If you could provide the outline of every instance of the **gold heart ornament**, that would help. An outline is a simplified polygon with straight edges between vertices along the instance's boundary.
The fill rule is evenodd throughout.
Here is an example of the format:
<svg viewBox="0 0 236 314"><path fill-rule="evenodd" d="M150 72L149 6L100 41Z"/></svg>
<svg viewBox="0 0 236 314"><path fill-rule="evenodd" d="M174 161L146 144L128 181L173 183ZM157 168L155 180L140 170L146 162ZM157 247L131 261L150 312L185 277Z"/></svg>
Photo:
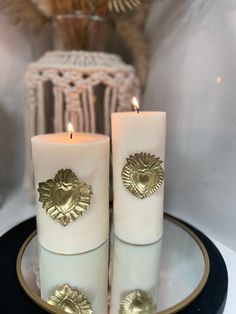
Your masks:
<svg viewBox="0 0 236 314"><path fill-rule="evenodd" d="M122 170L121 176L124 186L135 196L141 199L143 199L152 194L162 185L164 178L164 171L162 165L160 165L164 162L160 160L160 158L150 154L150 153L138 153L129 156L125 165Z"/></svg>
<svg viewBox="0 0 236 314"><path fill-rule="evenodd" d="M56 175L54 179L50 179L45 182L41 182L38 189L39 195L39 200L42 204L42 206L51 217L52 219L56 220L64 226L80 217L87 208L90 203L91 198L92 194L92 187L83 182L80 182L76 175L69 169L63 170L62 168Z"/></svg>
<svg viewBox="0 0 236 314"><path fill-rule="evenodd" d="M86 296L77 289L73 288L72 288L67 284L62 287L56 290L55 290L54 294L50 297L47 303L58 308L59 309L67 313L92 314L94 312L93 311L91 307L91 304Z"/></svg>
<svg viewBox="0 0 236 314"><path fill-rule="evenodd" d="M156 306L152 299L145 291L141 290L138 289L131 292L121 301L120 307L119 314L155 314L156 312Z"/></svg>

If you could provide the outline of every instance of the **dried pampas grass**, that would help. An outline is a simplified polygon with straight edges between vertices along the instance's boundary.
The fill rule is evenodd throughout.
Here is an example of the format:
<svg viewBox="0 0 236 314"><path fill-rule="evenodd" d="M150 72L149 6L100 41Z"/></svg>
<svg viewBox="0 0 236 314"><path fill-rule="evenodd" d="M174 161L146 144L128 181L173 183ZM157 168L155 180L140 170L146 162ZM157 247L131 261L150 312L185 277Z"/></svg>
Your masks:
<svg viewBox="0 0 236 314"><path fill-rule="evenodd" d="M52 2L51 0L32 0L32 1L38 9L39 10L46 16L48 17L52 17L53 13L53 9Z"/></svg>
<svg viewBox="0 0 236 314"><path fill-rule="evenodd" d="M108 16L108 20L115 26L115 30L119 35L125 45L131 53L133 62L136 67L141 82L144 87L148 66L148 59L149 53L148 44L144 34L144 25L147 13L147 9L146 0L0 0L0 10L5 12L15 25L26 26L31 30L37 32L41 30L45 24L58 14L64 14L77 11L81 11L92 15L96 14L102 16ZM68 41L72 41L77 40L78 30L73 28L68 31ZM112 12L117 13L122 13L133 10L133 11L125 15L123 14L112 14ZM139 10L134 10L133 9L139 6Z"/></svg>
<svg viewBox="0 0 236 314"><path fill-rule="evenodd" d="M37 8L30 0L0 0L0 10L6 13L12 21L14 24L22 26L27 26L33 31L40 31L47 21L47 19Z"/></svg>
<svg viewBox="0 0 236 314"><path fill-rule="evenodd" d="M87 6L85 7L85 3L86 5L87 1L69 0L47 0L50 1L53 9L53 13L54 15L59 14L65 14L81 10L85 11L86 8L87 11Z"/></svg>
<svg viewBox="0 0 236 314"><path fill-rule="evenodd" d="M62 14L78 11L89 12L87 13L93 14L104 15L108 13L108 11L112 12L119 13L130 11L142 4L146 0L32 0L39 4L43 2L45 3L47 2L52 8L52 12L55 14Z"/></svg>
<svg viewBox="0 0 236 314"><path fill-rule="evenodd" d="M0 0L0 10L1 10L8 14L13 23L19 25L28 25L33 31L37 31L42 28L49 18L59 14L64 14L79 11L93 15L107 16L109 12L122 13L132 10L143 3L147 0ZM111 15L111 19L113 18Z"/></svg>
<svg viewBox="0 0 236 314"><path fill-rule="evenodd" d="M117 33L120 37L125 45L131 53L132 61L136 68L142 86L145 86L148 69L149 59L149 43L145 34L145 23L147 15L148 15L149 7L147 4L143 4L140 9L130 13L128 15L115 18L115 28Z"/></svg>
<svg viewBox="0 0 236 314"><path fill-rule="evenodd" d="M118 34L119 34L127 48L131 51L133 62L137 70L138 75L142 86L146 85L145 84L147 74L148 66L149 47L146 39L143 32L140 31L140 28L126 20L121 20L117 19L116 22L116 29Z"/></svg>
<svg viewBox="0 0 236 314"><path fill-rule="evenodd" d="M108 7L110 11L117 12L117 13L121 12L125 12L131 10L132 10L141 4L143 0L108 0Z"/></svg>

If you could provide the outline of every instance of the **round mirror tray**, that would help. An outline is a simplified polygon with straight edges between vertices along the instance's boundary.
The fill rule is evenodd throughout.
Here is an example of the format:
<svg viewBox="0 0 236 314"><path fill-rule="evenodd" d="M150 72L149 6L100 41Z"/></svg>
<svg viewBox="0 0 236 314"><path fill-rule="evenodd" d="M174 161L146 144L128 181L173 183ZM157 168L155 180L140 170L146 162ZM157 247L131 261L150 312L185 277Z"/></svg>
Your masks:
<svg viewBox="0 0 236 314"><path fill-rule="evenodd" d="M36 230L27 238L20 250L17 260L17 275L22 287L30 298L43 309L51 313L61 313L66 312L70 313L101 314L108 313L113 314L146 313L150 314L159 313L164 314L177 312L189 305L200 294L208 279L210 268L209 256L203 243L197 235L184 224L173 218L166 216L164 220L164 231L163 238L154 244L138 246L123 242L114 236L111 237L110 243L106 242L94 250L79 255L60 255L48 251L39 245Z"/></svg>

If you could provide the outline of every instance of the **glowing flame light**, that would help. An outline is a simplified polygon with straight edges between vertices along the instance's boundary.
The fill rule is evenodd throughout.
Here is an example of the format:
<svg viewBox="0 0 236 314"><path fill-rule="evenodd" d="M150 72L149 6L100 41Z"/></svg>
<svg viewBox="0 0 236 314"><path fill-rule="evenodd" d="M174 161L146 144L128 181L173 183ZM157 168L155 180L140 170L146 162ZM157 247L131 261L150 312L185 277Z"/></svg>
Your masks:
<svg viewBox="0 0 236 314"><path fill-rule="evenodd" d="M216 81L218 84L222 84L223 82L223 77L219 75L216 77Z"/></svg>
<svg viewBox="0 0 236 314"><path fill-rule="evenodd" d="M138 99L135 97L133 97L131 101L132 104L134 109L138 114L140 110L140 107Z"/></svg>
<svg viewBox="0 0 236 314"><path fill-rule="evenodd" d="M73 137L74 131L73 126L69 121L68 126L68 132L70 136L71 140Z"/></svg>

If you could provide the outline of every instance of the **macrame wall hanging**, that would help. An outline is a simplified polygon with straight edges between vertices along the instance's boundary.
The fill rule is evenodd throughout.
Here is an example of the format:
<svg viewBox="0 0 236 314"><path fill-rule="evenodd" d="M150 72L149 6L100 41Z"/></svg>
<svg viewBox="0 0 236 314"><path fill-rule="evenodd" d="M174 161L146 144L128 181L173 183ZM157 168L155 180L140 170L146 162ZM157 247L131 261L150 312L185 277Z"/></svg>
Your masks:
<svg viewBox="0 0 236 314"><path fill-rule="evenodd" d="M33 178L31 161L30 138L37 134L60 132L66 131L68 122L72 122L76 131L81 132L94 132L110 134L110 116L111 112L131 110L130 102L133 95L140 96L139 83L133 67L124 63L119 56L113 54L79 51L55 51L46 53L39 61L29 65L26 75L26 84L27 98L26 115L27 119L26 130L26 137L28 149L25 182L26 187L32 191L33 185Z"/></svg>

